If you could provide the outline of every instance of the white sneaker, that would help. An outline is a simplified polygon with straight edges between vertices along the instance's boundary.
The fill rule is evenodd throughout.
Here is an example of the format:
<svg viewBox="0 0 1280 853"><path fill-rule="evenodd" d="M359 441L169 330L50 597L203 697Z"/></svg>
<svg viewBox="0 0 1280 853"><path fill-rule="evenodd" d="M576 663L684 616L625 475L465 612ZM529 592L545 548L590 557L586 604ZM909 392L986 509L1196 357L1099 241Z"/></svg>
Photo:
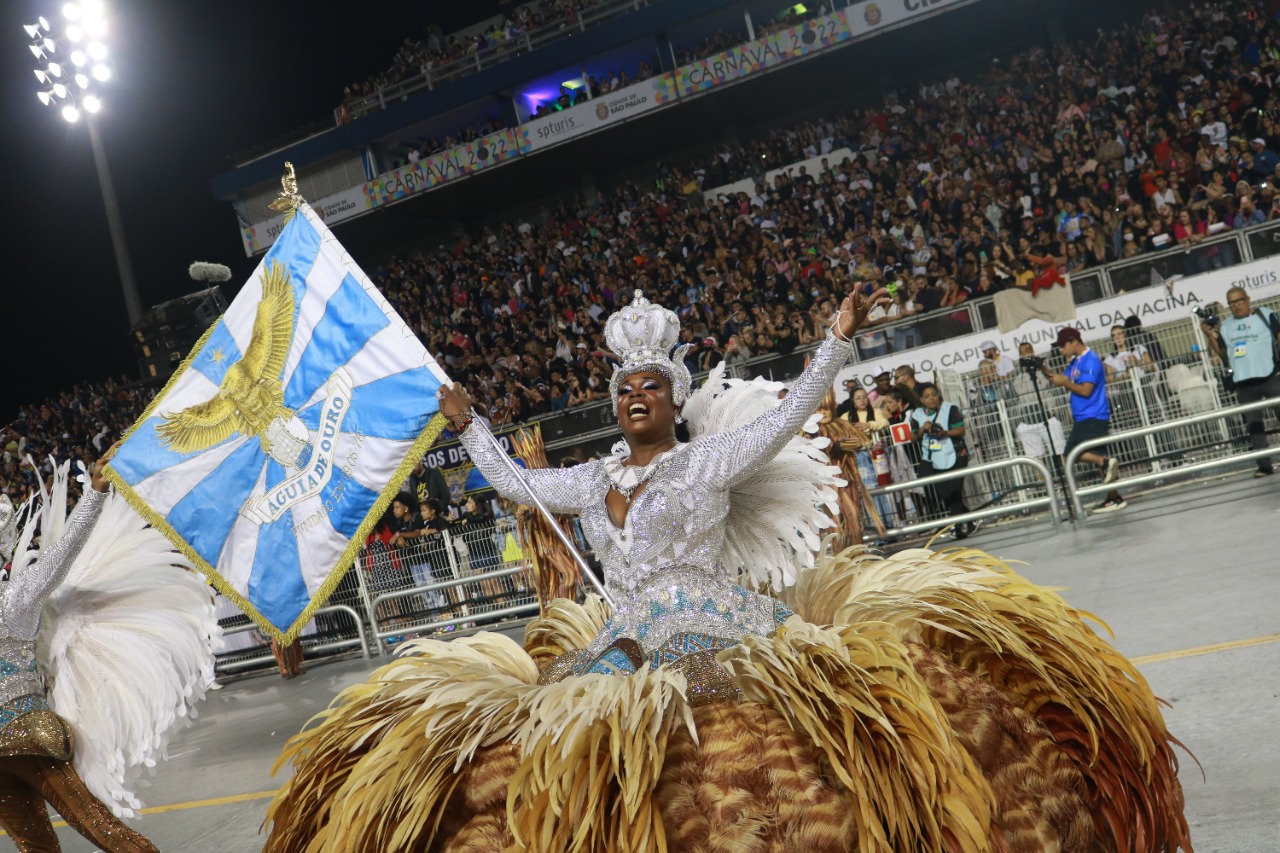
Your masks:
<svg viewBox="0 0 1280 853"><path fill-rule="evenodd" d="M1093 512L1098 513L1106 513L1121 510L1127 508L1127 502L1123 498L1117 499L1108 498L1099 505L1094 508Z"/></svg>
<svg viewBox="0 0 1280 853"><path fill-rule="evenodd" d="M1104 469L1103 484L1109 484L1114 482L1118 479L1119 469L1119 460L1113 456L1110 456L1105 460L1103 468Z"/></svg>

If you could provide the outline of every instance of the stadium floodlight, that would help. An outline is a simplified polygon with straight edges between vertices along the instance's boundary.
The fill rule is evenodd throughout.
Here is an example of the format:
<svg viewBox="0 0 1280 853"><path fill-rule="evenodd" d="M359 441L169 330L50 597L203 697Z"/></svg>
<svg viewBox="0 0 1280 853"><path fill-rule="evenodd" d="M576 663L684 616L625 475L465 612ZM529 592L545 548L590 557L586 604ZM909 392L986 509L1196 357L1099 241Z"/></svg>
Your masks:
<svg viewBox="0 0 1280 853"><path fill-rule="evenodd" d="M55 107L66 122L74 124L84 117L99 180L130 326L136 326L142 317L141 305L124 236L120 212L103 145L95 126L104 105L97 88L113 78L113 70L107 61L108 50L104 40L109 27L103 0L79 0L61 5L64 24L59 36L64 51L69 51L69 64L50 61L58 49L49 20L40 16L35 24L23 26L32 41L29 48L41 67L34 70L40 87L35 94L43 105Z"/></svg>

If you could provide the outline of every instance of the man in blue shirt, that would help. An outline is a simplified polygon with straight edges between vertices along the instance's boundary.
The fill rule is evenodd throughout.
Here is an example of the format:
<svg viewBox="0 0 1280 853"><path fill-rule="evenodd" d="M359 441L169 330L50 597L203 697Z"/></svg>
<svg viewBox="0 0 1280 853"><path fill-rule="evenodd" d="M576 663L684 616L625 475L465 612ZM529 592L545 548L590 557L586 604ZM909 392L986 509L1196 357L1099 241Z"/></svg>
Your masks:
<svg viewBox="0 0 1280 853"><path fill-rule="evenodd" d="M1266 308L1253 309L1247 292L1239 287L1232 287L1227 294L1227 302L1233 317L1221 321L1221 329L1202 322L1202 328L1224 364L1230 365L1238 401L1242 404L1280 397L1280 366L1277 362L1274 341L1280 337L1280 316ZM1244 416L1254 450L1264 450L1268 445L1262 410L1255 410ZM1255 477L1269 476L1274 470L1271 458L1260 458ZM1280 417L1280 399L1274 411Z"/></svg>
<svg viewBox="0 0 1280 853"><path fill-rule="evenodd" d="M1041 370L1053 385L1069 390L1073 425L1063 453L1064 458L1068 457L1073 449L1081 443L1109 435L1110 408L1105 389L1105 371L1100 357L1083 343L1081 334L1075 327L1066 326L1059 331L1056 346L1070 360L1065 374L1054 374L1042 365ZM1098 466L1105 484L1114 482L1118 475L1119 463L1117 458L1090 450L1079 455L1081 460ZM1112 490L1094 512L1109 512L1125 508L1128 504L1116 490Z"/></svg>

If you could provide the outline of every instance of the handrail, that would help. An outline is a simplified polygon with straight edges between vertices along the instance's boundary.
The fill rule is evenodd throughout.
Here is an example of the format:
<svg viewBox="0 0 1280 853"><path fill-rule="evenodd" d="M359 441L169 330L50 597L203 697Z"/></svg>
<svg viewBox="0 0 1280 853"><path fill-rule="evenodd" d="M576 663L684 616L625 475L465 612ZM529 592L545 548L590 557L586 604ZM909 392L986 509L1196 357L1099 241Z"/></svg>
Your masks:
<svg viewBox="0 0 1280 853"><path fill-rule="evenodd" d="M342 124L344 108L348 121L357 119L376 107L385 107L387 101L403 97L423 89L433 90L437 85L485 68L515 54L527 52L568 37L629 7L639 9L639 0L617 0L611 4L606 0L590 9L579 11L576 26L568 26L561 22L553 22L519 35L515 41L496 44L458 58L436 68L428 67L408 78L381 88L372 93L345 101L334 110L335 123Z"/></svg>
<svg viewBox="0 0 1280 853"><path fill-rule="evenodd" d="M1257 410L1280 406L1280 398L1267 398L1251 403L1238 405L1105 436L1083 442L1073 448L1065 461L1067 493L1075 510L1076 520L1087 520L1081 497L1115 489L1116 483L1079 487L1076 481L1074 466L1082 454L1094 448L1180 428L1223 419ZM1278 451L1274 448L1266 448L1185 465L1177 469L1176 475L1193 474L1218 468L1229 467L1241 462L1274 456ZM1124 478L1125 484L1140 485L1169 479L1175 472L1166 470Z"/></svg>
<svg viewBox="0 0 1280 853"><path fill-rule="evenodd" d="M417 632L495 617L523 614L531 610L536 612L539 606L536 602L528 604L510 606L505 608L429 622L409 628L397 628L379 629L378 606L383 602L420 596L424 593L457 587L529 572L527 565L521 563L491 572L479 573L399 590L393 590L379 595L372 599L370 614L373 635L380 656L386 656L381 640L410 631Z"/></svg>
<svg viewBox="0 0 1280 853"><path fill-rule="evenodd" d="M338 640L316 644L310 647L309 651L326 651L350 647L359 644L364 659L369 659L370 655L366 633L363 621L355 609L346 605L328 605L317 610L315 616L338 612L343 612L350 616L355 624L358 635L356 639ZM260 655L256 657L232 660L215 661L215 671L222 671L230 669L240 669L275 661L274 655ZM223 629L223 635L249 632L258 628L257 623L250 622ZM303 638L299 637L297 642L301 643Z"/></svg>
<svg viewBox="0 0 1280 853"><path fill-rule="evenodd" d="M1046 485L1048 495L1020 503L1015 507L1007 505L978 510L934 520L886 530L886 535L898 536L930 529L944 528L954 524L1007 515L1013 509L1033 508L1044 506L1049 508L1052 522L1056 528L1062 524L1061 510L1053 490L1053 482L1050 470L1044 463L1033 457L1020 456L976 465L954 469L930 476L867 490L871 496L914 490L924 486L1003 469L1021 466L1030 467L1040 473Z"/></svg>

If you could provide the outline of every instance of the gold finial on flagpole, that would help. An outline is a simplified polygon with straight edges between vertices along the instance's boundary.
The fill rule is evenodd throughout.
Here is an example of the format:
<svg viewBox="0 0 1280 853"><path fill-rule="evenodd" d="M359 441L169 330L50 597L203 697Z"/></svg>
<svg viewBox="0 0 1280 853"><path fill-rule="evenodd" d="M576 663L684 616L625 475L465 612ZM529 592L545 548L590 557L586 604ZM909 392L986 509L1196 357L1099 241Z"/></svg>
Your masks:
<svg viewBox="0 0 1280 853"><path fill-rule="evenodd" d="M298 192L298 185L294 168L291 162L285 161L285 172L281 179L282 192L278 198L267 206L271 209L277 211L286 211L285 220L286 225L298 208L305 200Z"/></svg>

